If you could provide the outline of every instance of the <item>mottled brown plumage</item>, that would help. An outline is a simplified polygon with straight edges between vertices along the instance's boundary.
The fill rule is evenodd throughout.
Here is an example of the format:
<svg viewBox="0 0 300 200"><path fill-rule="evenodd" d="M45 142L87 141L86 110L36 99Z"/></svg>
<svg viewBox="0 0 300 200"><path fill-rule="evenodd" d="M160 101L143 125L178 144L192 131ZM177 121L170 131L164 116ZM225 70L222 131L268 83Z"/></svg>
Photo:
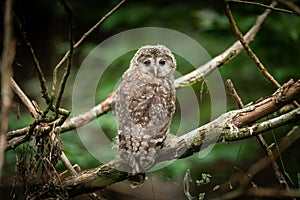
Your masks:
<svg viewBox="0 0 300 200"><path fill-rule="evenodd" d="M114 110L117 119L119 139L119 148L120 156L124 162L128 163L130 168L129 172L132 176L140 173L144 173L154 165L157 154L165 139L175 110L175 95L174 78L173 73L176 67L176 62L174 57L169 49L162 45L156 45L152 46L148 45L139 49L131 61L129 69L123 74L123 80L116 91Z"/></svg>

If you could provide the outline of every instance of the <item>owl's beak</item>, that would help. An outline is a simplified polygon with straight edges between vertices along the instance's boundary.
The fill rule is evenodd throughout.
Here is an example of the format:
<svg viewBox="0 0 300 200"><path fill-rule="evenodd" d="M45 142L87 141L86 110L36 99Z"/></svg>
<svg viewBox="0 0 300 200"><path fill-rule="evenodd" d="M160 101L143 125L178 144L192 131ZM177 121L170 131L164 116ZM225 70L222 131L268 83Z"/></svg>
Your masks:
<svg viewBox="0 0 300 200"><path fill-rule="evenodd" d="M158 71L157 66L154 66L154 72L153 72L155 77L157 77L158 73Z"/></svg>

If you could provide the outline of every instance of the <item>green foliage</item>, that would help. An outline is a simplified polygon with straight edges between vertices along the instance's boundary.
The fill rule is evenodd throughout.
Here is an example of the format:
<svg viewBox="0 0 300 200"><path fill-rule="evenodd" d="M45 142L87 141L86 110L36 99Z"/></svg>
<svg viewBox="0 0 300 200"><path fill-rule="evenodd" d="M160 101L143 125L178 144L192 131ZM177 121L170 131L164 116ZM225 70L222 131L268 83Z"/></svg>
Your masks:
<svg viewBox="0 0 300 200"><path fill-rule="evenodd" d="M204 200L205 198L205 193L201 193L198 195L198 199L200 200Z"/></svg>
<svg viewBox="0 0 300 200"><path fill-rule="evenodd" d="M202 173L201 175L201 179L197 180L196 179L196 184L199 186L203 186L210 183L211 181L212 176L211 175L206 173Z"/></svg>

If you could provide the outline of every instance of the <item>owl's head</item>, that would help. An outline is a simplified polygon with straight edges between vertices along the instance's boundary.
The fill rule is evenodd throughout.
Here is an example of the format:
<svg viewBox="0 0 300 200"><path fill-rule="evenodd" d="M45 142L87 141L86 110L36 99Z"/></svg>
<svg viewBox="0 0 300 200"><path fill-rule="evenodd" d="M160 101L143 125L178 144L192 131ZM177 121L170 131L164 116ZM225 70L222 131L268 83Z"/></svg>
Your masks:
<svg viewBox="0 0 300 200"><path fill-rule="evenodd" d="M175 71L176 65L176 61L174 56L170 50L166 47L162 45L147 45L142 47L137 51L135 55L131 61L131 66L134 66L140 73L145 74L151 77L160 78L168 77L172 76L174 71Z"/></svg>

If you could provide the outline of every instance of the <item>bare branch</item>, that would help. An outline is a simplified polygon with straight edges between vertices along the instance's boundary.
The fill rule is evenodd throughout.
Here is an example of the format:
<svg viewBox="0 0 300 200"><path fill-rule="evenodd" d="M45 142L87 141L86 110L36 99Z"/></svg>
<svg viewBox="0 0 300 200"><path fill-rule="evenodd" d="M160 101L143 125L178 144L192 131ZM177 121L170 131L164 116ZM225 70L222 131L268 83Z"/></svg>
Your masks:
<svg viewBox="0 0 300 200"><path fill-rule="evenodd" d="M239 189L234 190L224 195L222 195L222 199L232 199L237 198L241 196L247 191L247 187L250 182L255 176L269 165L270 165L271 161L268 156L261 158L258 162L257 162L251 166L249 168L246 174L251 174L251 177L247 176L243 176L245 177L241 180L241 187L239 187ZM300 127L296 126L288 133L286 137L283 138L279 144L280 149L279 153L276 149L273 153L275 159L283 152L295 142L300 139ZM287 192L285 193L289 193L291 197L294 197L293 191L288 190L284 190ZM296 198L299 195L295 194ZM296 110L300 110L298 107ZM240 180L240 176L238 179Z"/></svg>
<svg viewBox="0 0 300 200"><path fill-rule="evenodd" d="M288 10L279 8L276 8L271 6L256 2L243 0L227 0L227 2L240 3L252 5L258 6L263 8L270 9L272 10L286 13L293 14L293 11Z"/></svg>
<svg viewBox="0 0 300 200"><path fill-rule="evenodd" d="M64 133L65 132L87 124L91 121L102 115L107 112L111 109L112 98L111 94L106 100L86 112L69 119L65 121L62 125L62 126L56 128L60 128L60 133ZM13 149L25 142L29 141L32 138L27 136L28 131L29 133L30 127L26 127L17 130L11 131L7 133L7 137L9 138L8 145L6 150ZM41 129L41 131L45 132L49 132L51 127L47 126ZM52 123L48 124L51 125Z"/></svg>
<svg viewBox="0 0 300 200"><path fill-rule="evenodd" d="M2 170L4 163L5 152L6 146L6 133L8 129L8 125L9 119L8 120L10 107L12 103L12 92L10 84L10 78L13 74L12 65L14 60L16 49L16 42L13 36L13 25L12 14L13 0L6 0L5 3L3 30L4 30L3 37L3 46L0 64L1 76L1 118L0 141L0 178L2 175Z"/></svg>
<svg viewBox="0 0 300 200"><path fill-rule="evenodd" d="M175 84L176 88L178 88L188 86L200 81L205 80L203 79L207 76L219 67L220 67L227 63L240 53L243 49L243 47L239 41L237 41L231 46L222 53L211 60L197 69L175 80ZM246 34L244 38L244 39L246 43L250 43L254 38L260 29L261 26L264 21L269 13L270 13L270 10L265 10L262 14L258 16L254 24L253 25Z"/></svg>
<svg viewBox="0 0 300 200"><path fill-rule="evenodd" d="M234 87L234 86L231 80L229 79L225 81L227 82L226 83L230 93L234 100L238 108L243 108L244 106L244 105L235 88Z"/></svg>
<svg viewBox="0 0 300 200"><path fill-rule="evenodd" d="M39 113L36 110L34 106L27 96L26 95L21 89L18 85L14 80L13 78L10 78L10 82L12 87L14 91L19 97L27 108L28 108L30 112L33 116L34 118L38 118L39 117Z"/></svg>
<svg viewBox="0 0 300 200"><path fill-rule="evenodd" d="M16 94L17 94L24 104L30 111L31 112L35 119L37 119L39 118L41 113L39 113L37 112L35 107L26 95L13 79L11 78L10 80L12 87L14 90ZM74 176L78 174L77 173L72 166L70 162L64 152L62 151L60 155L59 156L60 159L64 165L68 170L70 174ZM50 132L50 136L53 142L58 145L62 145L58 142L57 135L59 135L61 128L59 127L55 129L53 130L55 131ZM52 126L55 127L55 126L56 125Z"/></svg>
<svg viewBox="0 0 300 200"><path fill-rule="evenodd" d="M293 11L293 13L299 16L300 16L300 7L296 5L296 4L289 0L278 0L278 2L284 5Z"/></svg>
<svg viewBox="0 0 300 200"><path fill-rule="evenodd" d="M252 50L248 44L245 40L242 34L237 26L235 21L232 15L232 13L229 6L227 2L227 0L223 0L224 4L225 12L228 18L233 29L235 34L247 52L248 54L258 67L262 74L274 85L278 88L280 87L280 85L266 69ZM273 7L278 3L275 1L273 1L270 6Z"/></svg>
<svg viewBox="0 0 300 200"><path fill-rule="evenodd" d="M105 15L92 27L75 43L74 48L75 49L86 39L101 25L104 21L120 7L126 0L123 0L118 4L111 10ZM60 68L60 67L67 59L70 53L70 51L67 51L63 58L60 61L56 66L55 68Z"/></svg>
<svg viewBox="0 0 300 200"><path fill-rule="evenodd" d="M56 115L58 115L58 111L61 100L65 87L68 77L69 77L72 64L72 60L74 45L74 26L72 14L70 6L67 4L65 0L61 0L61 4L62 4L68 16L69 24L70 28L69 29L69 38L70 48L68 57L68 61L65 68L65 71L62 78L59 90L57 99L54 106ZM56 67L54 70L57 69Z"/></svg>
<svg viewBox="0 0 300 200"><path fill-rule="evenodd" d="M272 152L267 143L262 135L263 134L258 134L256 137L266 152L272 162L272 166L275 173L275 175L279 183L283 185L284 188L288 189L289 187L284 177L280 171L279 166L276 161ZM239 108L243 108L244 107L243 103L237 93L231 81L229 80L226 81L226 82L229 88L230 92Z"/></svg>
<svg viewBox="0 0 300 200"><path fill-rule="evenodd" d="M32 46L27 37L26 33L23 29L23 26L17 17L16 18L17 23L18 21L18 26L20 33L21 31L22 38L31 56L35 70L36 70L39 79L42 95L42 96L45 100L47 104L50 102L50 97L49 97L47 85L45 77L43 71L41 67L38 59Z"/></svg>

